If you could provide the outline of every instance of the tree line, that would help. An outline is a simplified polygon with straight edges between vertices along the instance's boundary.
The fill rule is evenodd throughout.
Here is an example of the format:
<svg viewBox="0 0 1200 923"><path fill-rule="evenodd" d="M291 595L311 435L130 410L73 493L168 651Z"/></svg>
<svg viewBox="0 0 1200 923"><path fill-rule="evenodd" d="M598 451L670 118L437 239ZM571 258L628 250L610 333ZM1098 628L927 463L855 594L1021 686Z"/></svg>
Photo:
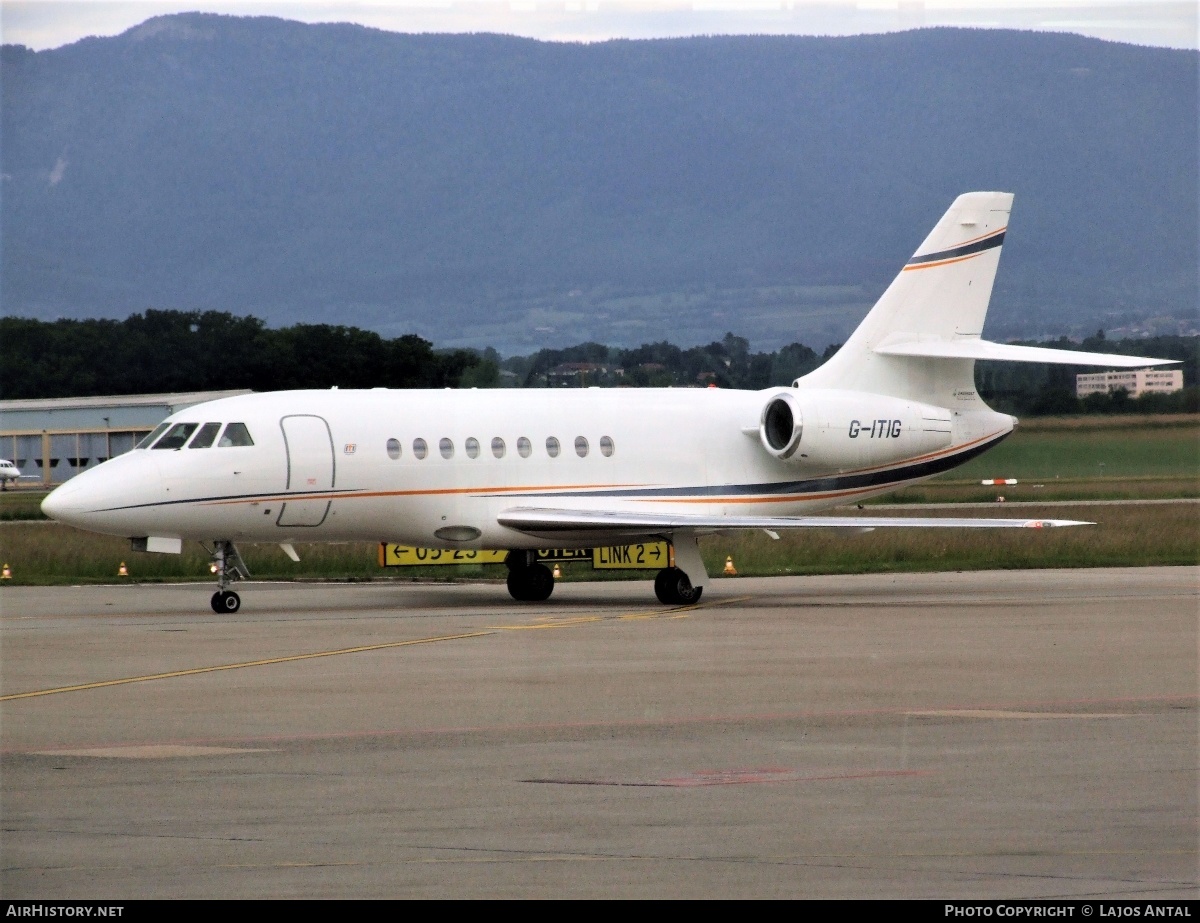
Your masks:
<svg viewBox="0 0 1200 923"><path fill-rule="evenodd" d="M477 354L461 351L436 352L430 342L411 334L388 340L373 332L345 326L300 324L273 330L258 318L213 311L148 310L121 320L58 320L49 322L13 317L0 318L0 393L5 399L64 397L236 389L264 391L298 388L443 387L459 385L466 370L481 363Z"/></svg>
<svg viewBox="0 0 1200 923"><path fill-rule="evenodd" d="M304 323L273 330L258 318L211 311L148 310L121 320L40 320L0 317L0 397L7 399L65 397L237 389L261 391L301 388L588 387L716 387L757 389L786 384L816 368L839 348L834 343L819 353L797 342L775 351L752 352L748 340L730 333L706 345L685 348L663 341L626 349L591 343L504 358L494 350L438 350L426 339L411 334L389 339L374 332L346 326ZM978 362L975 380L982 396L996 409L1021 415L1132 412L1199 412L1200 336L1163 336L1145 339L1107 340L1101 331L1078 344L1065 340L1026 344L1182 360L1185 388L1182 392L1131 399L1123 392L1075 398L1076 367Z"/></svg>

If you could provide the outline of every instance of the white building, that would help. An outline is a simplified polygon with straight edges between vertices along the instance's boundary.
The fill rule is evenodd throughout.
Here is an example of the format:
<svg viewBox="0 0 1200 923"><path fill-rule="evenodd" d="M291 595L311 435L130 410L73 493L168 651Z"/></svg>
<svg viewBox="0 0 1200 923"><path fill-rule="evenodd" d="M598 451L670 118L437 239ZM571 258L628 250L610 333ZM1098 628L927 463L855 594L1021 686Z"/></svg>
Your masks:
<svg viewBox="0 0 1200 923"><path fill-rule="evenodd" d="M1147 393L1169 393L1183 390L1183 373L1180 369L1170 370L1142 369L1083 374L1076 375L1076 393L1078 398L1083 398L1091 394L1111 392L1120 389L1126 390L1132 399Z"/></svg>

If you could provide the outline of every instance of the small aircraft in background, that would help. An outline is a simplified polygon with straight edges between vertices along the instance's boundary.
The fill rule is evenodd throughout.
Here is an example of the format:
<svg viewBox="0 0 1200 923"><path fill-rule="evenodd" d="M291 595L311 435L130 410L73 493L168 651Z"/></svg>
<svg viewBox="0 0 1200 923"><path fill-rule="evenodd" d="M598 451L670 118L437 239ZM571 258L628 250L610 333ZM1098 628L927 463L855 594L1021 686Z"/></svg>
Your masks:
<svg viewBox="0 0 1200 923"><path fill-rule="evenodd" d="M208 545L219 584L210 604L217 612L237 612L241 599L228 586L247 572L235 542L275 542L296 561L295 542L367 540L437 548L507 550L508 592L519 601L545 601L555 588L551 571L537 559L537 549L593 547L650 540L670 541L674 557L655 579L656 596L666 605L698 601L706 579L696 537L734 529L1028 528L1083 525L1071 520L813 516L932 477L972 459L1010 435L1017 420L987 407L975 390L974 362L981 359L1140 368L1171 361L992 343L981 337L1013 198L1008 192L974 192L957 198L845 344L824 365L787 386L755 391L716 389L305 390L243 395L196 405L171 415L132 451L75 476L43 500L45 515L82 529L130 537L138 550L179 554L184 539Z"/></svg>
<svg viewBox="0 0 1200 923"><path fill-rule="evenodd" d="M6 459L0 459L0 491L7 490L10 483L14 485L18 479L38 479L38 475L22 475L19 469L13 461Z"/></svg>

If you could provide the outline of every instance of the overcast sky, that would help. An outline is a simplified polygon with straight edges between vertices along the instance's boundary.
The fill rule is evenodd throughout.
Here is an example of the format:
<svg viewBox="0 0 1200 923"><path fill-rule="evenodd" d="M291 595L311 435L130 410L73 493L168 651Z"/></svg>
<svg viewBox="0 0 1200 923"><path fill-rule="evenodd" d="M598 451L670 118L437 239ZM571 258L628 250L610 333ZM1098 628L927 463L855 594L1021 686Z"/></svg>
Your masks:
<svg viewBox="0 0 1200 923"><path fill-rule="evenodd" d="M115 35L157 14L197 10L240 15L270 15L307 22L352 22L396 32L496 32L557 41L594 41L617 37L645 38L707 34L776 34L843 35L941 25L1067 31L1115 41L1196 49L1200 6L1195 0L1121 0L851 0L716 0L709 2L670 0L415 0L236 0L173 2L169 0L0 0L0 30L4 43L20 43L39 50L57 47L90 35Z"/></svg>

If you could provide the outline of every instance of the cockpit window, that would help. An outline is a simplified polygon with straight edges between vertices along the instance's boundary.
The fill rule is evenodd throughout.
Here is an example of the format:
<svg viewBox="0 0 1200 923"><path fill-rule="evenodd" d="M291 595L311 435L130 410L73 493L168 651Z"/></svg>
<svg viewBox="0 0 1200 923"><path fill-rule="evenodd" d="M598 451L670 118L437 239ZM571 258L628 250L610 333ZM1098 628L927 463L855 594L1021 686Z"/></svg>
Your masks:
<svg viewBox="0 0 1200 923"><path fill-rule="evenodd" d="M211 447L221 427L221 423L217 422L209 422L201 426L195 436L189 444L187 448L194 449L198 449Z"/></svg>
<svg viewBox="0 0 1200 923"><path fill-rule="evenodd" d="M137 449L146 449L171 425L167 423L162 423L139 442L135 447Z"/></svg>
<svg viewBox="0 0 1200 923"><path fill-rule="evenodd" d="M240 422L233 422L227 426L218 443L218 447L243 446L250 446L255 445L245 424Z"/></svg>
<svg viewBox="0 0 1200 923"><path fill-rule="evenodd" d="M154 450L167 449L178 449L182 448L199 424L195 423L176 423L153 446Z"/></svg>

